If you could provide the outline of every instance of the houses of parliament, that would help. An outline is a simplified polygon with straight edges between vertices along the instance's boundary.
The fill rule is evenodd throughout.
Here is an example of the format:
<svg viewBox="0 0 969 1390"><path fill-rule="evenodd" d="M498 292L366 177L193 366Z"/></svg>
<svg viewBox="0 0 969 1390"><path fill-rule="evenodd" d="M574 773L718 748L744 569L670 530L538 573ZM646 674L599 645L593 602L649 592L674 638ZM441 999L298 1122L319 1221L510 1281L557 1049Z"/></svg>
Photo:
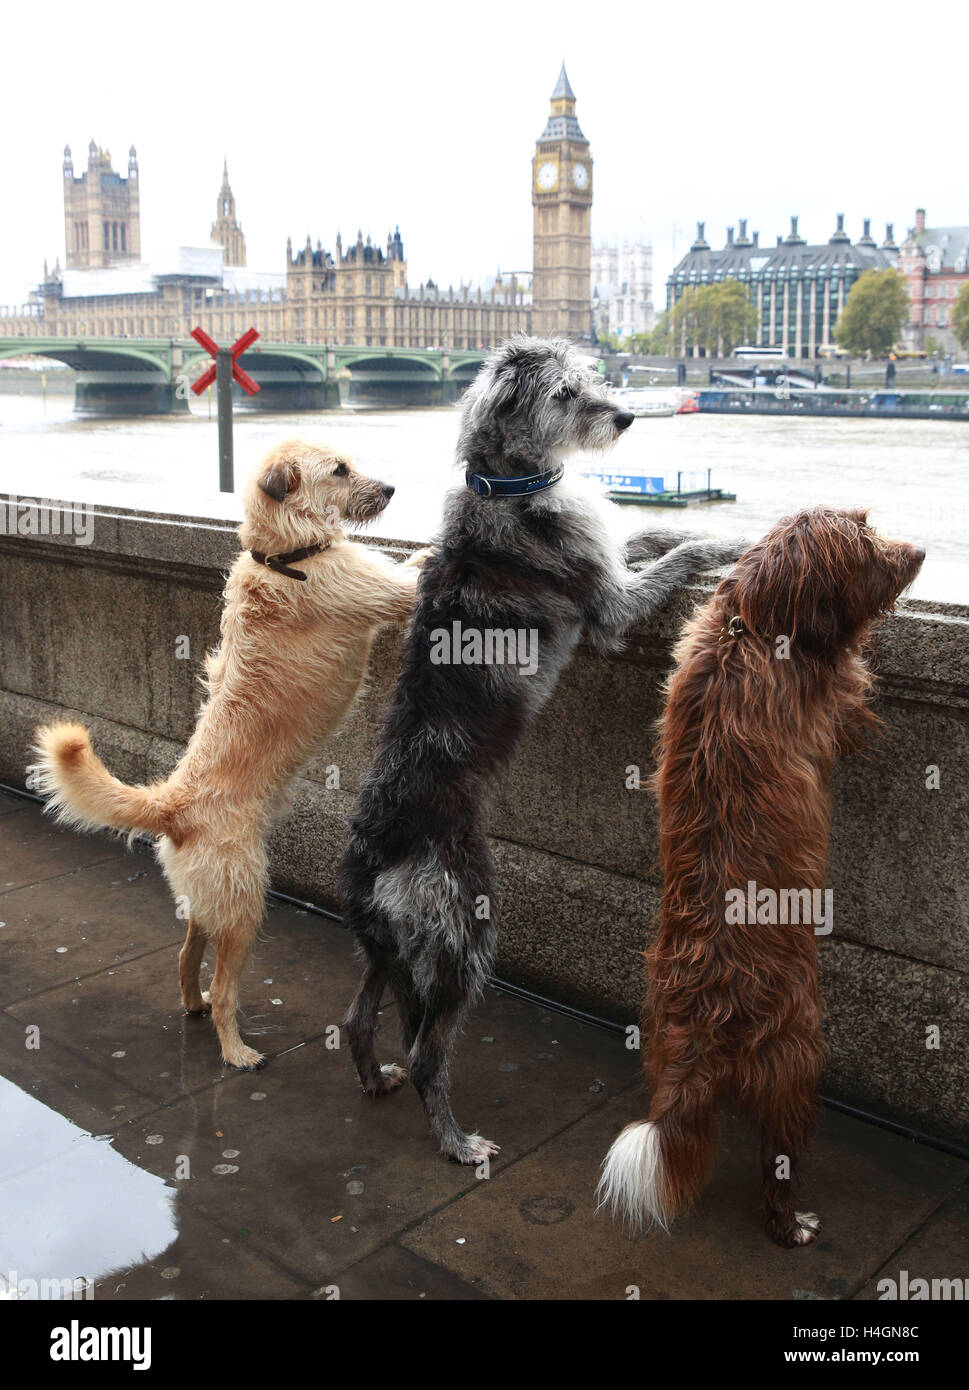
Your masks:
<svg viewBox="0 0 969 1390"><path fill-rule="evenodd" d="M345 246L338 234L332 251L308 239L301 247L287 241L285 272L258 272L247 268L245 239L225 166L208 247L183 247L166 260L145 264L141 259L140 174L135 146L130 147L126 177L114 170L110 154L91 141L86 168L77 175L69 146L64 152L63 174L66 262L45 268L41 284L23 308L0 310L0 337L92 337L183 338L198 324L219 341L230 340L252 325L268 341L430 348L491 348L515 330L583 339L591 335L590 271L593 162L576 115L576 99L563 65L532 160L533 276L500 278L487 289L442 289L430 279L416 288L409 286L404 244L398 227L379 245L361 233Z"/></svg>

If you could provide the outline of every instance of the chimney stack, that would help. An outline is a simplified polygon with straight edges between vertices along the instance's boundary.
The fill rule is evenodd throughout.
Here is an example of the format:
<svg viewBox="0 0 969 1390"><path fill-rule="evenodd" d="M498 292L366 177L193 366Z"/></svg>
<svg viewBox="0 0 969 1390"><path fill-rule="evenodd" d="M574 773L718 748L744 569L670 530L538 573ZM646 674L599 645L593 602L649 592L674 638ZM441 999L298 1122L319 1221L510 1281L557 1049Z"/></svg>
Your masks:
<svg viewBox="0 0 969 1390"><path fill-rule="evenodd" d="M926 213L924 208L918 208L916 211L915 234L917 235L925 232L926 218Z"/></svg>

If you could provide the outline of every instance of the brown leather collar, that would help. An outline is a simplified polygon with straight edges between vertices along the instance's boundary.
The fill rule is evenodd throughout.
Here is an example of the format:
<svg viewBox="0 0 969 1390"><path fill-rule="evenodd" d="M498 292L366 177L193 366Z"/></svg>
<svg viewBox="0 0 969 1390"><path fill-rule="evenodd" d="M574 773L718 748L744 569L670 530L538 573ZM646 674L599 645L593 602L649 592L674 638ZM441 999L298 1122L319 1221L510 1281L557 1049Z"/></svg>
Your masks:
<svg viewBox="0 0 969 1390"><path fill-rule="evenodd" d="M305 572L289 567L292 563L314 556L329 548L331 544L330 540L283 553L268 554L255 550L250 550L251 557L259 564L266 566L276 572L304 582L307 577Z"/></svg>

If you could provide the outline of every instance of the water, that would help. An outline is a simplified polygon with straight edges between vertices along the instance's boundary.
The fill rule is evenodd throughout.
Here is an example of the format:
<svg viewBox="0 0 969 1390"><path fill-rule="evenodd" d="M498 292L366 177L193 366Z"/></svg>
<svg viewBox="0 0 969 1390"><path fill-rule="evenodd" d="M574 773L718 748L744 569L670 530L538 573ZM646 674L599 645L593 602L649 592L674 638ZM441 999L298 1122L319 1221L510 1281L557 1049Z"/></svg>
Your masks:
<svg viewBox="0 0 969 1390"><path fill-rule="evenodd" d="M154 1258L174 1243L178 1233L174 1217L175 1189L156 1176L143 1171L112 1148L109 1137L95 1137L0 1076L0 1207L4 1213L0 1235L0 1298L72 1297L90 1296L89 1287L109 1274Z"/></svg>
<svg viewBox="0 0 969 1390"><path fill-rule="evenodd" d="M710 474L713 486L737 493L738 502L678 510L623 508L628 527L657 525L759 536L780 516L805 505L869 506L873 523L886 533L923 545L928 557L912 592L918 598L969 604L969 424L940 421L894 421L693 415L637 420L611 456L577 463L654 474ZM0 395L0 493L239 519L239 499L217 492L217 429L203 402L191 416L109 421L74 419L71 396L50 396L45 411L38 397ZM461 480L453 462L458 419L456 409L236 415L236 474L242 479L268 447L288 435L314 436L349 453L363 469L396 486L398 492L380 521L381 535L426 541L435 529L444 491Z"/></svg>

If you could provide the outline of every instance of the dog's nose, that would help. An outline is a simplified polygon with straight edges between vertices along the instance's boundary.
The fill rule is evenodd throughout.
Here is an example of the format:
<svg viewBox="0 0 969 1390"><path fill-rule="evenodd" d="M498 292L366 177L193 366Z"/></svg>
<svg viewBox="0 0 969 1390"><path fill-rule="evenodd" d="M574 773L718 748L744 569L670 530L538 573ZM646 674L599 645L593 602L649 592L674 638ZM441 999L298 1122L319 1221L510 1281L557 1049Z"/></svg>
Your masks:
<svg viewBox="0 0 969 1390"><path fill-rule="evenodd" d="M923 563L926 557L926 552L924 548L916 546L913 547L914 557L920 565Z"/></svg>
<svg viewBox="0 0 969 1390"><path fill-rule="evenodd" d="M383 496L389 501L395 493L395 487L391 485L382 485Z"/></svg>
<svg viewBox="0 0 969 1390"><path fill-rule="evenodd" d="M618 412L615 417L615 422L617 429L624 431L632 424L635 417L632 413L626 412Z"/></svg>

